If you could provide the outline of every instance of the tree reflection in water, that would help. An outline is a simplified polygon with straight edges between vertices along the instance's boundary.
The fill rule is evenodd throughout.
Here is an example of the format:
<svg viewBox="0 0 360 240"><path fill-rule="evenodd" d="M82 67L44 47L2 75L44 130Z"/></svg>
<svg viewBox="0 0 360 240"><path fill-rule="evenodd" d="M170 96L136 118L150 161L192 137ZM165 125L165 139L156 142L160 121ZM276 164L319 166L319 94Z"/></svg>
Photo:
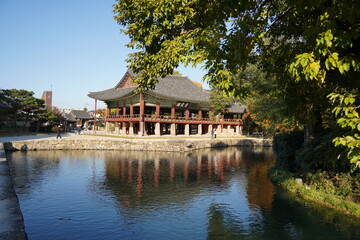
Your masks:
<svg viewBox="0 0 360 240"><path fill-rule="evenodd" d="M64 233L72 239L98 239L93 236L101 236L105 239L273 239L315 239L355 239L360 239L360 225L358 221L325 208L305 202L274 187L267 176L267 171L274 163L274 156L271 149L263 148L224 148L222 149L205 149L188 153L105 151L45 151L8 154L16 187L25 217L25 224L30 234L29 239L62 239ZM62 230L57 237L56 232L60 225ZM73 220L58 222L64 218ZM47 233L53 234L50 238Z"/></svg>

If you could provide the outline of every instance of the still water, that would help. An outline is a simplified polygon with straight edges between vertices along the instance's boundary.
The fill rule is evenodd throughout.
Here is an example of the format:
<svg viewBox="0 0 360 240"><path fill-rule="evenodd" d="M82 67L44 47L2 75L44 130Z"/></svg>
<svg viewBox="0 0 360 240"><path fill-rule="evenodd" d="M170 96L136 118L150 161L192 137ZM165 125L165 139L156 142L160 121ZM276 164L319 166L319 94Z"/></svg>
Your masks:
<svg viewBox="0 0 360 240"><path fill-rule="evenodd" d="M275 187L268 179L267 172L274 162L274 155L271 149L253 148L226 148L222 149L209 149L187 153L132 152L116 151L44 151L23 153L19 152L8 154L16 189L24 217L26 230L30 240L45 240L72 239L76 240L151 239L339 239L360 239L360 220L340 214L326 208L305 202Z"/></svg>

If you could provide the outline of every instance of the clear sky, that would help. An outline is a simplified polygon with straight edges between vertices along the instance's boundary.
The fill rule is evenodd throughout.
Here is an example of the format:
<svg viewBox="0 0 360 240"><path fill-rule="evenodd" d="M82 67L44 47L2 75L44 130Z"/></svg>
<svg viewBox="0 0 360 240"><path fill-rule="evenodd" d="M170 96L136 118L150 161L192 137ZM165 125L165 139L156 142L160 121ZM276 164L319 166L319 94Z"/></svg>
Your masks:
<svg viewBox="0 0 360 240"><path fill-rule="evenodd" d="M126 64L125 59L132 50L124 46L130 40L120 31L120 27L113 18L112 5L116 2L112 0L0 0L0 89L22 89L33 91L35 97L41 98L43 91L53 90L53 106L64 108L82 109L86 106L89 110L94 109L94 100L87 97L88 92L104 90L115 86L126 71ZM178 71L192 80L201 82L204 73L201 69L186 68L180 67ZM98 103L98 107L106 106L102 102Z"/></svg>

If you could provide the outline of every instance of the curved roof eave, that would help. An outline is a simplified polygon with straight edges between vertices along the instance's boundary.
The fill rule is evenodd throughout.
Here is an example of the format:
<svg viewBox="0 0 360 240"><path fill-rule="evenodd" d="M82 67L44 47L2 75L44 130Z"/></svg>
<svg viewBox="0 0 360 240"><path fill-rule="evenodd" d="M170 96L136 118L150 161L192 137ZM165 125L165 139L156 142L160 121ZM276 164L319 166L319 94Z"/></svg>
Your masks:
<svg viewBox="0 0 360 240"><path fill-rule="evenodd" d="M90 92L88 93L88 97L98 100L106 101L113 100L125 97L129 95L134 92L137 87L132 87L128 88L113 88L101 91L95 92Z"/></svg>
<svg viewBox="0 0 360 240"><path fill-rule="evenodd" d="M229 107L228 110L229 113L242 113L240 114L246 113L246 110L247 106L239 104L240 103L235 103Z"/></svg>

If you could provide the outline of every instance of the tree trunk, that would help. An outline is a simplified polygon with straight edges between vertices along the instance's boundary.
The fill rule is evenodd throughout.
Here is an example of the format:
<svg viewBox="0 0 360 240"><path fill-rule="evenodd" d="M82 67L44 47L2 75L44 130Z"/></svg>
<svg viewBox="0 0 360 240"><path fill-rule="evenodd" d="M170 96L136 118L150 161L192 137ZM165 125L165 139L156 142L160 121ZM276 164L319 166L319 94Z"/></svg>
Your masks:
<svg viewBox="0 0 360 240"><path fill-rule="evenodd" d="M13 120L14 129L16 132L17 128L17 115L15 112Z"/></svg>
<svg viewBox="0 0 360 240"><path fill-rule="evenodd" d="M322 116L320 112L321 111L314 111L313 114L315 117L315 121L310 121L305 124L304 129L304 145L305 145L312 142L320 136L324 131L324 129L322 123Z"/></svg>
<svg viewBox="0 0 360 240"><path fill-rule="evenodd" d="M29 118L29 114L31 113L27 113L26 116L25 124L24 125L23 129L25 132L26 128Z"/></svg>
<svg viewBox="0 0 360 240"><path fill-rule="evenodd" d="M304 129L304 145L306 145L310 143L315 139L315 134L314 129L315 124L310 122L309 122L305 124Z"/></svg>
<svg viewBox="0 0 360 240"><path fill-rule="evenodd" d="M38 119L36 126L36 133L38 133L40 128L40 122Z"/></svg>

